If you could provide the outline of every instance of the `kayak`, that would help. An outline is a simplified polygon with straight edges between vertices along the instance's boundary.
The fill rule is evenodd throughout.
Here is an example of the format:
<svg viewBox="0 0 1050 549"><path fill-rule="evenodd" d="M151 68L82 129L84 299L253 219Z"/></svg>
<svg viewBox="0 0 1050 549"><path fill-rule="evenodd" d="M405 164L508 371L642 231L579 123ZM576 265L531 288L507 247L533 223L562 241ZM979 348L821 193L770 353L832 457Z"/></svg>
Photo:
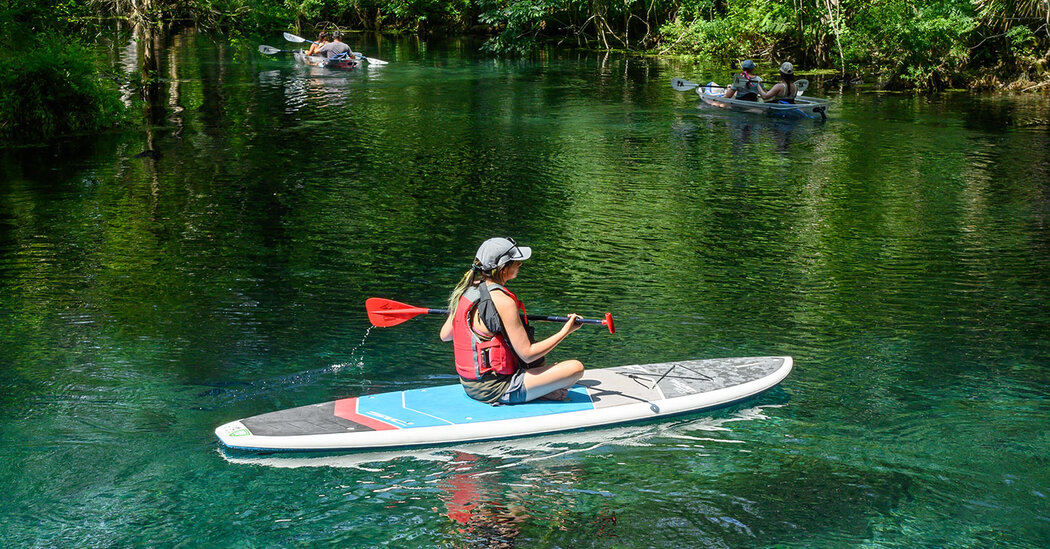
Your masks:
<svg viewBox="0 0 1050 549"><path fill-rule="evenodd" d="M355 68L357 64L356 60L347 58L333 61L323 56L307 56L301 51L293 52L294 58L299 62L311 66L315 66L328 68L349 69Z"/></svg>
<svg viewBox="0 0 1050 549"><path fill-rule="evenodd" d="M568 398L562 401L538 400L522 404L494 406L470 399L459 384L359 396L262 414L220 425L214 432L223 446L244 451L324 451L399 448L529 436L617 424L715 408L733 404L773 388L792 371L792 357L748 357L682 361L587 370L583 378L570 389Z"/></svg>
<svg viewBox="0 0 1050 549"><path fill-rule="evenodd" d="M714 90L724 91L726 89L711 82L697 88L697 92L703 102L716 107L738 111L787 118L820 118L825 121L829 104L829 100L817 98L796 97L794 103L775 101L768 102L743 100L734 98L728 99L723 97L724 93L718 93Z"/></svg>

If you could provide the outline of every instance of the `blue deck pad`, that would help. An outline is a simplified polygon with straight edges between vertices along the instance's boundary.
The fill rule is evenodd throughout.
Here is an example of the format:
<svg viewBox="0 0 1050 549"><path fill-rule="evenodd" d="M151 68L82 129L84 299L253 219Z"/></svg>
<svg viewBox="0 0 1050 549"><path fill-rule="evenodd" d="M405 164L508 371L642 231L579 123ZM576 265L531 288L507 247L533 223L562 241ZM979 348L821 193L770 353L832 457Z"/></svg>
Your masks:
<svg viewBox="0 0 1050 549"><path fill-rule="evenodd" d="M569 392L569 399L565 401L555 401L539 400L517 405L494 406L469 398L459 384L445 386L364 396L358 398L358 413L369 416L402 428L424 427L523 418L595 409L586 387L576 385Z"/></svg>

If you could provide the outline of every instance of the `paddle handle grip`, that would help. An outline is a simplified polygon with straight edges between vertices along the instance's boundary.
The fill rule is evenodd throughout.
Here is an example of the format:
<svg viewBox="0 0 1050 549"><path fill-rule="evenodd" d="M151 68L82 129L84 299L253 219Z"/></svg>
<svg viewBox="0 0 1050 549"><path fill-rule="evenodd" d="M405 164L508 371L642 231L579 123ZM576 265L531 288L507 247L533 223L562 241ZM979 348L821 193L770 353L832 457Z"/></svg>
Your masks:
<svg viewBox="0 0 1050 549"><path fill-rule="evenodd" d="M615 333L615 326L612 318L611 313L606 313L603 319L590 319L579 317L576 318L576 322L583 324L601 325L606 326L611 335ZM549 316L527 315L528 320L534 320L558 322L565 322L569 320L569 317L559 316Z"/></svg>
<svg viewBox="0 0 1050 549"><path fill-rule="evenodd" d="M564 316L551 316L527 315L528 320L533 321L567 322L569 318ZM583 324L591 324L602 325L603 321L599 319L588 319L580 317L577 317L576 322Z"/></svg>

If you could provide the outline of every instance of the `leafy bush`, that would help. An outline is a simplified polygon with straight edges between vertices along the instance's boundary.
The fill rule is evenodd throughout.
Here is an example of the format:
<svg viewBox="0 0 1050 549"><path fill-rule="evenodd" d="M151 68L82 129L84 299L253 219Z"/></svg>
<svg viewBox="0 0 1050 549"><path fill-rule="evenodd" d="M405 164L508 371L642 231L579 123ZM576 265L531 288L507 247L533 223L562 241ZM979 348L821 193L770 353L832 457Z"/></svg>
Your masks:
<svg viewBox="0 0 1050 549"><path fill-rule="evenodd" d="M848 47L849 57L854 63L884 67L892 71L893 76L918 87L938 88L948 85L952 79L970 60L969 36L976 24L970 0L944 0L922 3L898 0L871 5L854 15L852 38Z"/></svg>
<svg viewBox="0 0 1050 549"><path fill-rule="evenodd" d="M116 81L99 77L93 56L86 48L73 44L65 43L57 45L44 45L19 52L8 50L0 59L0 135L6 140L14 137L30 140L46 139L64 134L94 131L116 125L124 119L126 108L120 101Z"/></svg>
<svg viewBox="0 0 1050 549"><path fill-rule="evenodd" d="M691 4L688 10L679 13L679 17L663 25L660 30L669 46L665 50L698 54L703 53L720 59L731 60L753 57L787 58L791 56L790 49L799 42L794 22L798 19L798 14L789 4L767 0L747 0L749 1L726 3L725 10L719 11L711 1ZM695 19L689 20L683 13L695 14Z"/></svg>
<svg viewBox="0 0 1050 549"><path fill-rule="evenodd" d="M461 19L471 6L469 0L458 0L454 1L442 0L392 0L386 8L403 24L412 26L417 30L424 30L437 26L453 24Z"/></svg>
<svg viewBox="0 0 1050 549"><path fill-rule="evenodd" d="M481 22L500 29L499 33L487 41L483 46L486 51L497 53L511 53L526 54L537 45L537 36L546 26L545 19L548 13L561 9L559 0L478 0L478 4L483 11L478 18Z"/></svg>

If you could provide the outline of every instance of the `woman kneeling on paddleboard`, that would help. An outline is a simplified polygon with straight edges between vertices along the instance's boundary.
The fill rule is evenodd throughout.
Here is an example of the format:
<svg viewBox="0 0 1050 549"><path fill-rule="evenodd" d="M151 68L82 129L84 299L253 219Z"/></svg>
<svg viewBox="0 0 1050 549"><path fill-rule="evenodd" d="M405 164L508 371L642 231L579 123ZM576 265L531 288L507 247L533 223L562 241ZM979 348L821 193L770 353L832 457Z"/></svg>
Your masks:
<svg viewBox="0 0 1050 549"><path fill-rule="evenodd" d="M453 342L457 372L466 393L476 400L496 404L517 404L541 398L560 400L567 397L568 391L583 375L584 367L579 360L570 360L550 365L545 364L544 356L580 326L576 314L568 314L568 320L557 333L539 342L533 341L532 328L526 323L524 306L504 284L517 277L522 262L531 256L531 248L517 245L512 238L491 238L479 247L471 270L467 272L451 294L448 308L450 313L441 329L441 340Z"/></svg>

